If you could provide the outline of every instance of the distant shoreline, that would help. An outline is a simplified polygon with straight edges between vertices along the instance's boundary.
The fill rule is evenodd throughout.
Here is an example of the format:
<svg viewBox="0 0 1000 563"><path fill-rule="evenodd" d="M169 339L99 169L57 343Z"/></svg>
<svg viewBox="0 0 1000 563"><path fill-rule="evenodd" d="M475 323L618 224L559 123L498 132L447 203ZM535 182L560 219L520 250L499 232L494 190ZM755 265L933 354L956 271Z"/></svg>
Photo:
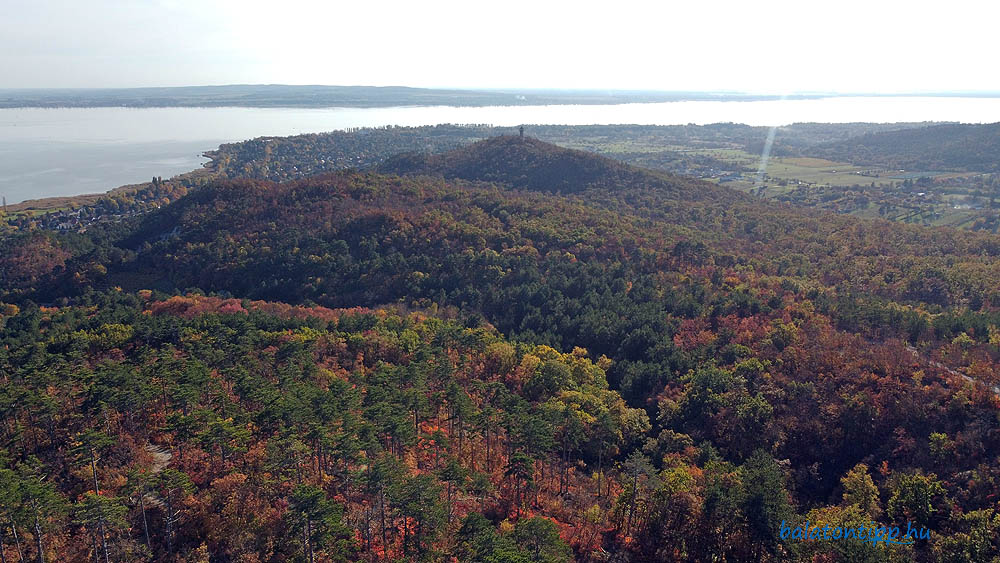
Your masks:
<svg viewBox="0 0 1000 563"><path fill-rule="evenodd" d="M263 108L367 108L448 106L461 107L556 105L603 105L692 101L767 101L817 99L839 97L926 97L993 98L1000 97L1000 92L856 93L809 92L784 95L737 92L687 91L595 90L494 89L476 90L412 88L407 87L272 85L227 85L209 86L130 88L34 88L0 89L0 109L45 108L91 108L114 107L139 108L211 108L230 107Z"/></svg>
<svg viewBox="0 0 1000 563"><path fill-rule="evenodd" d="M43 198L30 199L7 205L7 210L14 213L31 212L46 213L63 208L69 208L73 209L83 206L92 205L102 198L108 197L118 194L133 192L146 188L151 185L150 181L118 186L107 191L68 196L55 196ZM205 157L211 159L201 167L169 177L168 181L188 178L207 177L213 174L212 166L214 161L208 153L214 151L206 151Z"/></svg>
<svg viewBox="0 0 1000 563"><path fill-rule="evenodd" d="M37 108L88 108L111 107L146 108L209 108L232 107L267 108L380 108L406 106L444 106L467 107L545 105L603 105L684 101L761 101L787 99L815 99L829 97L833 94L796 94L788 96L731 92L706 92L684 91L667 92L622 90L456 90L395 87L343 86L231 85L216 86L102 89L0 89L0 109Z"/></svg>

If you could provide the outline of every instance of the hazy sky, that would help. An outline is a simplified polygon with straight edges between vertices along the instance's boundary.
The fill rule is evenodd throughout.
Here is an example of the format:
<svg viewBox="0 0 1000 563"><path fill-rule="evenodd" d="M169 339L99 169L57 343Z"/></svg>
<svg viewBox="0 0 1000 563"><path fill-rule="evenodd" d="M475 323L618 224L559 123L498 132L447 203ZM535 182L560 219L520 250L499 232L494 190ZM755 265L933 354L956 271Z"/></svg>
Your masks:
<svg viewBox="0 0 1000 563"><path fill-rule="evenodd" d="M540 0L417 2L270 0L2 0L4 17L0 18L0 87L117 87L252 83L400 85L428 87L500 88L577 88L682 90L907 92L922 91L1000 91L1000 75L995 74L997 7L987 0L938 2L908 1L668 1L547 2Z"/></svg>

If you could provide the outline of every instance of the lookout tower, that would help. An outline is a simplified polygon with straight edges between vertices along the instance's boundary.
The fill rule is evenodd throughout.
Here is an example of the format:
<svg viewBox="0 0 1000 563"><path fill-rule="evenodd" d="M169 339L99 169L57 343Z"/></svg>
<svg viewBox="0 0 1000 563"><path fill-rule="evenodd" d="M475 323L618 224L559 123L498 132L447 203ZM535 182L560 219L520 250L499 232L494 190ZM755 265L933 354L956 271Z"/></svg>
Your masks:
<svg viewBox="0 0 1000 563"><path fill-rule="evenodd" d="M522 125L523 126L519 126L519 137L522 141L523 140L524 134L524 126Z"/></svg>

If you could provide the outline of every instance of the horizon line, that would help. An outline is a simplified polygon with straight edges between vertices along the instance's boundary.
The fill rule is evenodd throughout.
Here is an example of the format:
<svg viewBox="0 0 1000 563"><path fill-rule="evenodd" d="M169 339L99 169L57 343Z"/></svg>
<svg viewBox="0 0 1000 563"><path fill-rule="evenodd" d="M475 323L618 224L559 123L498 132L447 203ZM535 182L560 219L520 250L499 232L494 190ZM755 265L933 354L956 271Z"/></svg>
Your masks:
<svg viewBox="0 0 1000 563"><path fill-rule="evenodd" d="M898 96L910 97L923 96L976 96L995 97L1000 96L1000 89L986 90L967 89L961 90L924 90L878 91L801 90L791 91L696 88L672 89L597 87L535 87L502 86L480 87L456 86L410 86L398 84L384 85L340 84L298 84L262 82L252 83L123 86L34 86L0 87L0 92L35 91L86 91L111 90L120 91L154 89L166 90L171 89L259 87L315 88L362 88L385 89L440 90L463 92L551 92L574 93L597 93L607 95L638 94L688 94L746 96L764 96L875 97Z"/></svg>

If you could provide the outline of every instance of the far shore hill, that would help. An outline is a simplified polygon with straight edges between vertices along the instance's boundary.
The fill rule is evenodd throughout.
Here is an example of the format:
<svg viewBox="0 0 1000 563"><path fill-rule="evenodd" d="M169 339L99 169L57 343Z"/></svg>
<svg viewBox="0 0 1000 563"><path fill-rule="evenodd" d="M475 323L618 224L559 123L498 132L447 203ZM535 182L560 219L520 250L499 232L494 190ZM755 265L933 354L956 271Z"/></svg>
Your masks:
<svg viewBox="0 0 1000 563"><path fill-rule="evenodd" d="M403 106L499 106L576 104L589 105L683 101L753 101L778 99L782 96L728 92L601 90L567 90L515 89L493 90L431 89L396 86L375 87L370 86L292 85L269 84L265 85L241 85L91 89L0 89L0 108L37 107L45 108L64 107L288 107L313 108L336 107L369 108ZM825 96L818 94L796 96L813 98Z"/></svg>
<svg viewBox="0 0 1000 563"><path fill-rule="evenodd" d="M339 107L366 108L403 106L503 106L568 104L589 105L686 101L757 101L785 99L811 99L835 96L880 96L876 93L835 94L831 93L800 93L785 95L734 92L610 90L483 89L432 89L397 86L268 85L238 85L84 89L74 88L36 88L0 89L0 109L18 108L159 107L285 107L308 108ZM957 96L998 97L1000 92L959 93L912 94L923 96ZM894 92L893 96L908 95Z"/></svg>

